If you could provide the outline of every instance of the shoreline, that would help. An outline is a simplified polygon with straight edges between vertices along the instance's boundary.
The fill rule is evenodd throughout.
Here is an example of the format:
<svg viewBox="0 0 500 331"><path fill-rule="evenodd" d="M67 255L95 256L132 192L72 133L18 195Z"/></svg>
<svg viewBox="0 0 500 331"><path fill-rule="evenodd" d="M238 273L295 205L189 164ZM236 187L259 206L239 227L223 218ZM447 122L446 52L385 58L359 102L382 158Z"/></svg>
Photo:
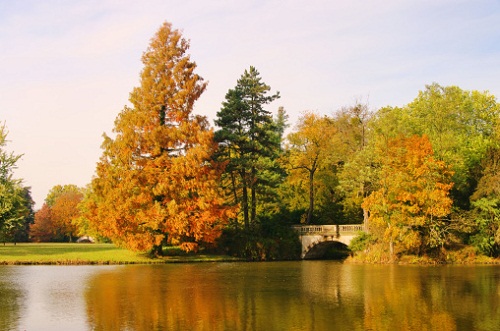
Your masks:
<svg viewBox="0 0 500 331"><path fill-rule="evenodd" d="M48 243L21 243L4 245L0 245L0 265L57 265L61 266L80 265L116 265L145 264L153 265L179 263L252 262L246 259L224 255L196 253L186 253L181 251L176 247L168 247L163 257L149 257L145 253L133 252L116 246L112 244ZM395 260L377 258L366 256L351 256L345 259L334 260L341 263L348 264L408 265L421 266L472 265L500 265L500 259L479 255L455 256L442 260L425 256L402 256ZM260 262L280 262L289 260L270 260ZM298 258L296 261L305 261ZM322 261L330 261L328 258Z"/></svg>

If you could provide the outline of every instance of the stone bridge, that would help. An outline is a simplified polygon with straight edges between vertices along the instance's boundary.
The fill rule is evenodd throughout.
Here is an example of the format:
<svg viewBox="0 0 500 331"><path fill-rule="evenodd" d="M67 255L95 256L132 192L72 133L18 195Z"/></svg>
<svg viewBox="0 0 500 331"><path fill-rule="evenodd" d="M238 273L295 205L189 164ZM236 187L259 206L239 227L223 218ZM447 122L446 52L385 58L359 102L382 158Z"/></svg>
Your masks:
<svg viewBox="0 0 500 331"><path fill-rule="evenodd" d="M353 238L357 236L359 231L363 231L364 227L363 224L349 224L345 225L299 225L293 226L293 229L299 233L300 238L302 245L302 250L301 257L304 259L311 259L320 257L326 248L336 243L340 243L348 246Z"/></svg>

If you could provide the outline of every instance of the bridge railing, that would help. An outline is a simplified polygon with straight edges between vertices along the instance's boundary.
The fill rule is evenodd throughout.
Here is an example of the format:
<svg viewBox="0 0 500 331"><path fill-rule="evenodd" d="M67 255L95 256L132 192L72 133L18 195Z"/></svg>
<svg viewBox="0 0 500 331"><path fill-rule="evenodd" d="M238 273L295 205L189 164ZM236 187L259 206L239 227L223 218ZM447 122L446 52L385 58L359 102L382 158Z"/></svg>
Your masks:
<svg viewBox="0 0 500 331"><path fill-rule="evenodd" d="M344 225L338 225L339 227L339 231L342 232L355 232L364 231L364 225L362 224L346 224Z"/></svg>
<svg viewBox="0 0 500 331"><path fill-rule="evenodd" d="M335 234L339 234L349 232L356 232L365 230L363 224L346 224L342 225L296 225L292 227L295 231L302 235L313 234L325 234L323 235L331 234L331 235Z"/></svg>

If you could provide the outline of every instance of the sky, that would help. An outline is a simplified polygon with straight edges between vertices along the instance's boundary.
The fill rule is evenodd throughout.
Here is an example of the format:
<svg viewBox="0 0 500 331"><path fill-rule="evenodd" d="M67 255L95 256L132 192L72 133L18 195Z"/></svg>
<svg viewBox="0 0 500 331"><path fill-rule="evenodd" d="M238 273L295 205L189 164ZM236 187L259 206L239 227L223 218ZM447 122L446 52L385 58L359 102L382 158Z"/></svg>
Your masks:
<svg viewBox="0 0 500 331"><path fill-rule="evenodd" d="M5 123L9 133L7 149L22 155L14 176L23 179L23 184L30 187L36 208L40 208L49 190L56 185L74 184L82 187L90 183L101 153L102 133L111 134L116 116L128 102L129 93L138 85L142 67L141 56L161 24L167 20L191 42L189 53L198 66L196 71L208 82L208 88L195 105L194 113L207 116L212 124L228 90L234 87L238 78L251 66L256 67L264 82L282 96L266 108L274 113L282 105L289 115L291 127L306 110L329 115L344 107L363 101L374 111L384 106L402 106L411 102L426 85L435 82L444 86L455 85L465 90L487 91L500 97L500 1L486 0L465 1L457 0L291 0L287 1L173 0L74 0L70 1L0 0L0 123Z"/></svg>

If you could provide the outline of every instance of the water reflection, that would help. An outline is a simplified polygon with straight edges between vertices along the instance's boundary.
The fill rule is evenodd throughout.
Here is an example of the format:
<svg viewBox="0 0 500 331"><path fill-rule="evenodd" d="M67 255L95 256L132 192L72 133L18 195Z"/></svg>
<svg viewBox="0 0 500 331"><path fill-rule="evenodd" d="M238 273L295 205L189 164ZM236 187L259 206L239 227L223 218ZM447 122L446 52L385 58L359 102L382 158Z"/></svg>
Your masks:
<svg viewBox="0 0 500 331"><path fill-rule="evenodd" d="M126 266L40 267L12 267L0 266L0 330L323 330L496 330L500 322L500 266L445 267L425 267L346 265L328 261L303 261L275 263L230 263Z"/></svg>
<svg viewBox="0 0 500 331"><path fill-rule="evenodd" d="M301 312L308 304L305 297L297 294L296 289L301 285L296 282L299 269L280 268L278 264L235 264L176 265L152 266L145 268L140 266L123 268L118 272L101 273L91 280L89 289L86 293L87 309L91 326L98 330L267 330L278 325L284 330L303 330L302 326L303 319Z"/></svg>
<svg viewBox="0 0 500 331"><path fill-rule="evenodd" d="M21 288L13 281L17 278L16 269L9 267L2 267L0 270L0 330L17 329L20 318L20 305L24 298L24 294Z"/></svg>

